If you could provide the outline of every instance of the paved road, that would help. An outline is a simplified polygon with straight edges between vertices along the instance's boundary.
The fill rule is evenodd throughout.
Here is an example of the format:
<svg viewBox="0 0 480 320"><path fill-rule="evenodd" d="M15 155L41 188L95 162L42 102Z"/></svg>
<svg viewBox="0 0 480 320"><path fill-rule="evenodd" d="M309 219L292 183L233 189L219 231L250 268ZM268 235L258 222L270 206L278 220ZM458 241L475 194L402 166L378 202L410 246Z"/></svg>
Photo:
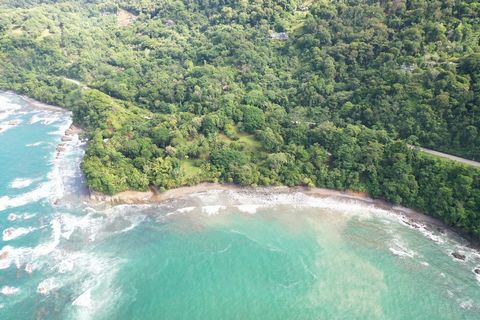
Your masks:
<svg viewBox="0 0 480 320"><path fill-rule="evenodd" d="M466 159L448 154L420 147L414 147L416 148L423 152L437 156L445 158L462 163L469 165L475 166L476 167L480 167L480 162L475 161Z"/></svg>
<svg viewBox="0 0 480 320"><path fill-rule="evenodd" d="M79 86L83 89L89 89L89 87L78 81L73 79L66 78L64 77L63 79L68 82L75 84Z"/></svg>

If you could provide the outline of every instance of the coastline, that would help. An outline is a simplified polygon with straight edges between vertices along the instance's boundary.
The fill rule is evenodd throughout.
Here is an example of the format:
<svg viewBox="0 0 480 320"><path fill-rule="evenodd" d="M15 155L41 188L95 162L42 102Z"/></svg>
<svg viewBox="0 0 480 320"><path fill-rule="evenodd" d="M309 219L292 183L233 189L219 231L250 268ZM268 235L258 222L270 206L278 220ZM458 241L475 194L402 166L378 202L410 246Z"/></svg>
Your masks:
<svg viewBox="0 0 480 320"><path fill-rule="evenodd" d="M468 247L480 251L480 241L469 234L458 228L452 227L447 225L439 219L435 218L417 210L397 205L384 200L371 198L367 193L320 188L279 186L271 187L244 187L233 184L210 183L205 182L192 186L187 186L171 189L164 192L159 192L152 190L144 192L131 190L122 192L111 196L95 191L89 190L89 195L87 202L93 205L105 205L109 206L126 205L150 205L161 204L173 200L181 199L197 193L203 193L211 191L230 191L260 194L278 194L301 193L316 198L331 198L339 200L346 200L358 202L391 212L399 217L400 222L412 229L421 230L426 230L430 232L438 232L442 234L450 233L463 239Z"/></svg>
<svg viewBox="0 0 480 320"><path fill-rule="evenodd" d="M441 221L416 210L396 205L380 199L373 199L366 193L350 191L344 191L322 188L277 186L263 187L244 187L233 184L211 183L205 182L192 186L186 186L172 189L162 192L157 192L153 190L143 192L130 190L118 193L111 196L95 191L90 190L88 202L95 204L104 204L113 206L120 205L133 205L156 204L162 203L171 200L180 199L196 193L202 193L212 191L231 191L261 194L290 193L302 193L308 196L319 198L334 198L357 201L400 214L411 220L413 227L414 223L429 224L444 229L450 228Z"/></svg>
<svg viewBox="0 0 480 320"><path fill-rule="evenodd" d="M277 186L273 187L244 187L233 184L211 183L206 182L191 186L185 186L168 190L160 193L154 188L144 192L140 191L128 190L111 196L91 190L83 186L79 196L92 205L102 205L113 206L125 204L129 205L158 204L171 200L180 199L196 193L201 193L211 191L230 191L272 194L277 193L302 193L309 196L320 198L335 198L339 200L345 200L358 201L397 214L403 223L411 228L433 230L443 233L450 231L468 242L468 246L480 251L480 240L458 228L449 226L439 219L428 215L418 210L396 205L381 199L373 199L365 192L345 191L321 188ZM71 123L62 136L60 141L56 148L55 160L62 158L66 149L66 145L73 140L75 136L80 136L85 130ZM64 107L52 106L11 90L0 90L0 92L15 94L25 100L32 108L54 112L72 112ZM58 204L61 199L55 199L54 205Z"/></svg>

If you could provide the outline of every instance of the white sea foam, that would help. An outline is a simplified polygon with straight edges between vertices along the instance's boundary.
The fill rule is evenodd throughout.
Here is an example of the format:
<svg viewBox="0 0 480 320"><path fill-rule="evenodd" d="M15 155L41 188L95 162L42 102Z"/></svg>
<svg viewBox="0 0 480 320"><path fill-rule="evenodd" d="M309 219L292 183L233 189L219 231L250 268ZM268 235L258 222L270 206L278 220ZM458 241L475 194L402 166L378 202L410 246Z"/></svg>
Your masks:
<svg viewBox="0 0 480 320"><path fill-rule="evenodd" d="M38 214L34 213L26 213L22 216L24 220L28 220L36 216Z"/></svg>
<svg viewBox="0 0 480 320"><path fill-rule="evenodd" d="M45 143L42 141L37 141L39 142L32 143L25 145L28 147L34 147L39 146Z"/></svg>
<svg viewBox="0 0 480 320"><path fill-rule="evenodd" d="M48 182L42 184L37 188L32 191L25 193L15 197L4 196L0 198L0 211L10 208L20 207L29 203L38 201L45 198L52 194L52 186Z"/></svg>
<svg viewBox="0 0 480 320"><path fill-rule="evenodd" d="M247 204L243 205L238 205L237 208L242 212L251 214L255 214L260 206L258 205Z"/></svg>
<svg viewBox="0 0 480 320"><path fill-rule="evenodd" d="M48 254L52 252L58 245L60 243L61 231L61 225L57 218L55 218L50 222L52 230L52 235L50 241L45 243L41 244L34 248L33 252L35 257L43 256Z"/></svg>
<svg viewBox="0 0 480 320"><path fill-rule="evenodd" d="M8 246L4 246L0 251L0 270L9 268L9 267L11 263L11 259L10 255L12 250L12 247Z"/></svg>
<svg viewBox="0 0 480 320"><path fill-rule="evenodd" d="M402 257L407 257L412 258L416 256L416 252L408 248L407 247L397 236L393 241L392 245L389 249L394 255Z"/></svg>
<svg viewBox="0 0 480 320"><path fill-rule="evenodd" d="M223 210L227 208L226 206L218 205L213 205L211 206L203 206L202 208L202 212L208 214L209 216L211 215L215 215L219 213L221 209L222 210Z"/></svg>
<svg viewBox="0 0 480 320"><path fill-rule="evenodd" d="M31 263L27 263L25 267L25 271L30 274L32 273L34 269L32 264Z"/></svg>
<svg viewBox="0 0 480 320"><path fill-rule="evenodd" d="M66 130L71 126L72 122L69 118L65 118L64 114L62 117L63 122L58 126L58 130L56 131L49 132L48 135L61 136L63 136L64 135Z"/></svg>
<svg viewBox="0 0 480 320"><path fill-rule="evenodd" d="M57 122L61 121L65 118L64 113L47 111L43 111L35 114L30 118L29 123L30 124L40 123L44 125L50 125Z"/></svg>
<svg viewBox="0 0 480 320"><path fill-rule="evenodd" d="M0 199L0 212L4 210L8 207L8 201L11 199L7 196L1 196Z"/></svg>
<svg viewBox="0 0 480 320"><path fill-rule="evenodd" d="M17 110L22 108L22 106L12 101L11 98L15 95L8 93L2 93L2 95L0 95L0 110L2 111Z"/></svg>
<svg viewBox="0 0 480 320"><path fill-rule="evenodd" d="M33 179L23 178L17 178L10 183L10 187L16 189L20 189L25 188L31 185L34 181Z"/></svg>
<svg viewBox="0 0 480 320"><path fill-rule="evenodd" d="M187 213L192 211L195 210L195 207L184 207L186 208L181 208L176 210L177 212L182 213Z"/></svg>
<svg viewBox="0 0 480 320"><path fill-rule="evenodd" d="M4 196L0 197L0 211L10 208L20 207L29 203L46 199L53 203L55 201L63 197L64 193L64 178L68 178L72 176L75 169L57 161L63 159L56 159L53 163L52 169L48 174L48 181L41 184L34 190L21 194L15 197ZM35 181L27 181L27 179L23 179L21 180L13 181L11 185L13 187L17 187L26 186ZM79 143L78 139L74 139L71 144Z"/></svg>
<svg viewBox="0 0 480 320"><path fill-rule="evenodd" d="M59 285L58 281L54 278L49 278L42 280L37 287L37 291L38 293L43 295L47 295L53 290L59 287Z"/></svg>
<svg viewBox="0 0 480 320"><path fill-rule="evenodd" d="M385 215L389 212L387 210L381 209L367 203L353 199L340 200L335 197L327 197L323 198L307 195L301 192L285 193L251 193L231 191L226 191L228 196L240 205L244 205L257 206L271 207L281 205L287 205L291 207L302 208L307 208L328 209L342 212L348 214L360 215L364 217L368 217L372 214Z"/></svg>
<svg viewBox="0 0 480 320"><path fill-rule="evenodd" d="M8 119L11 115L17 113L16 111L22 108L22 106L11 101L10 97L6 96L3 93L0 97L0 120Z"/></svg>
<svg viewBox="0 0 480 320"><path fill-rule="evenodd" d="M24 247L20 248L15 248L11 246L4 246L0 251L0 269L8 269L11 265L13 263L19 268L25 263L32 252L32 249L27 247L25 249Z"/></svg>
<svg viewBox="0 0 480 320"><path fill-rule="evenodd" d="M4 295L12 295L18 293L20 290L18 288L10 286L5 286L1 288L0 293Z"/></svg>
<svg viewBox="0 0 480 320"><path fill-rule="evenodd" d="M460 307L463 309L472 309L474 305L474 303L472 299L467 299L469 300L460 301Z"/></svg>
<svg viewBox="0 0 480 320"><path fill-rule="evenodd" d="M72 234L76 229L87 230L89 229L92 222L90 220L88 215L84 216L77 216L66 214L61 214L58 218L61 223L62 228L61 234L62 238L66 239L70 238Z"/></svg>
<svg viewBox="0 0 480 320"><path fill-rule="evenodd" d="M414 253L411 251L407 250L403 248L397 249L399 248L395 248L391 247L388 249L395 255L403 257L407 257L412 258L414 257Z"/></svg>
<svg viewBox="0 0 480 320"><path fill-rule="evenodd" d="M3 232L3 241L9 241L19 237L27 234L36 229L32 228L22 228L24 227L16 228L11 227L6 229Z"/></svg>
<svg viewBox="0 0 480 320"><path fill-rule="evenodd" d="M422 225L418 230L427 238L439 244L442 244L446 242L446 237L441 235L436 234L432 231L428 229L424 226Z"/></svg>
<svg viewBox="0 0 480 320"><path fill-rule="evenodd" d="M134 213L136 214L129 214L128 213L121 215L120 219L124 219L128 221L130 225L124 228L117 231L115 232L119 233L123 233L131 230L135 228L139 225L145 220L147 216L142 214ZM116 217L113 217L112 221L115 221Z"/></svg>
<svg viewBox="0 0 480 320"><path fill-rule="evenodd" d="M6 111L1 111L0 114L0 121L6 119L8 119L13 113L14 115L14 110L4 110Z"/></svg>
<svg viewBox="0 0 480 320"><path fill-rule="evenodd" d="M65 273L72 272L74 269L74 261L71 259L65 259L67 260L63 260L57 265L57 269L59 273Z"/></svg>
<svg viewBox="0 0 480 320"><path fill-rule="evenodd" d="M72 302L72 305L82 307L90 308L91 306L91 288L90 288L85 291Z"/></svg>
<svg viewBox="0 0 480 320"><path fill-rule="evenodd" d="M19 120L11 120L6 122L0 123L0 132L4 132L13 128L19 125L22 122Z"/></svg>

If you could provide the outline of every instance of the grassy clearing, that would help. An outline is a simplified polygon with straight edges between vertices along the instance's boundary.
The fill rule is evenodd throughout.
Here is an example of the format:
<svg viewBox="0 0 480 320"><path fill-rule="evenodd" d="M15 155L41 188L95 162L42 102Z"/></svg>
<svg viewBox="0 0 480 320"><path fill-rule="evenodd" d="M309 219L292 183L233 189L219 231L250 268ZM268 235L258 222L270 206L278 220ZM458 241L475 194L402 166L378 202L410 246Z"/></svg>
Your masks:
<svg viewBox="0 0 480 320"><path fill-rule="evenodd" d="M255 141L254 135L245 133L240 133L239 135L238 133L239 140L238 138L237 142L243 145L245 149L245 150L253 152L260 149L261 145L256 139Z"/></svg>
<svg viewBox="0 0 480 320"><path fill-rule="evenodd" d="M196 166L194 160L188 159L184 160L182 160L180 166L182 171L187 179L199 176L200 172L200 168Z"/></svg>
<svg viewBox="0 0 480 320"><path fill-rule="evenodd" d="M231 139L224 134L222 133L218 135L218 138L222 141L228 144L235 143L240 144L243 148L243 150L251 152L255 152L261 148L261 144L256 140L255 141L255 137L253 134L243 133L238 133L237 131L236 136L239 139L233 140Z"/></svg>

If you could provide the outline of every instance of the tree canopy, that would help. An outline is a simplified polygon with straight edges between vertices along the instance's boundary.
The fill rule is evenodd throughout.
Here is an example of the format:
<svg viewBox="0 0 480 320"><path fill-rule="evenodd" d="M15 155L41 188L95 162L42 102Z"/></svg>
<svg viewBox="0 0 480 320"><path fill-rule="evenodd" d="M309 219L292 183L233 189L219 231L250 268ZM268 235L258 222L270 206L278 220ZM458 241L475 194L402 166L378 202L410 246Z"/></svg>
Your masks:
<svg viewBox="0 0 480 320"><path fill-rule="evenodd" d="M480 173L478 169L431 157L409 147L416 144L473 159L480 159L480 7L477 1L403 0L273 1L219 0L76 0L0 1L0 86L72 110L75 122L84 128L90 141L83 164L89 187L110 194L129 189L145 190L151 185L164 189L206 181L234 182L243 185L302 185L365 191L373 196L420 209L480 237Z"/></svg>

